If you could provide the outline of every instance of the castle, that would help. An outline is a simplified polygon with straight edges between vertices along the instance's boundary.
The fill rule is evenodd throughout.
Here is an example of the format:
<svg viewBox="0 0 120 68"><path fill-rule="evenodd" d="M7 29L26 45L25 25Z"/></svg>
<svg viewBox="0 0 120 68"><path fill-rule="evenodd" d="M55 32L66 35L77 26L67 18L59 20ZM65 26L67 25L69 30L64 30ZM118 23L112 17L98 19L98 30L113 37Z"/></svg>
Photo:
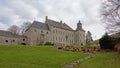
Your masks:
<svg viewBox="0 0 120 68"><path fill-rule="evenodd" d="M39 45L49 43L57 45L85 45L86 43L85 35L85 31L82 27L82 25L80 21L77 23L77 28L74 30L65 23L61 22L63 21L58 22L50 19L49 20L47 16L46 15L45 22L46 23L43 23L38 21L34 21L31 25L25 32L21 38L23 39L22 42L18 42L20 43L16 42L16 44L22 43L20 44L35 45ZM8 43L9 39L7 42L5 40L8 38L4 39L5 43L3 44ZM1 40L1 35L0 38Z"/></svg>

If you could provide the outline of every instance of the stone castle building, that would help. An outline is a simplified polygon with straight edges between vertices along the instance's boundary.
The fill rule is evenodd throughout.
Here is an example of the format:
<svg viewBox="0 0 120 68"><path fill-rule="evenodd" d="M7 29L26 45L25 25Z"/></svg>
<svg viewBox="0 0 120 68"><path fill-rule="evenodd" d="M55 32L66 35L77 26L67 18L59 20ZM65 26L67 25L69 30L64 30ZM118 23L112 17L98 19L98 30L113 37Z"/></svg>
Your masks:
<svg viewBox="0 0 120 68"><path fill-rule="evenodd" d="M27 44L32 45L38 45L48 43L59 45L84 45L86 44L85 35L85 30L83 30L82 25L80 21L77 23L77 27L76 30L74 30L65 23L64 23L61 21L59 22L49 19L48 18L46 15L45 23L40 22L36 21L33 22L31 26L27 29L24 35L26 36L28 41L27 40Z"/></svg>
<svg viewBox="0 0 120 68"><path fill-rule="evenodd" d="M0 44L5 45L17 45L21 44L34 45L39 45L49 43L57 45L84 45L86 44L85 35L85 30L83 30L82 25L80 21L77 24L77 28L74 30L65 23L61 22L63 21L58 22L50 19L48 19L47 15L44 23L36 21L33 22L30 26L25 32L23 35L23 36L18 35L10 33L10 32L0 30Z"/></svg>

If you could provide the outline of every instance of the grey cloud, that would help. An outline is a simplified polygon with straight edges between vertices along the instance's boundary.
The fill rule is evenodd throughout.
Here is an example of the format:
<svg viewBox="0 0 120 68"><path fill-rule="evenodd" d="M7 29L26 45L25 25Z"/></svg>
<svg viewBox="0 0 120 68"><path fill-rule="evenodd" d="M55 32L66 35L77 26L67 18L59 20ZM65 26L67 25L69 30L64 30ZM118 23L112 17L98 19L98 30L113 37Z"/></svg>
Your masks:
<svg viewBox="0 0 120 68"><path fill-rule="evenodd" d="M88 3L88 0L11 0L13 1L9 0L3 0L1 1L0 2L0 9L2 9L1 13L0 14L0 24L1 22L0 26L3 25L1 26L5 25L9 25L9 26L14 24L16 25L20 25L24 22L27 21L31 21L35 20L44 21L44 17L47 16L54 20L60 21L61 20L62 20L72 27L73 28L75 29L76 27L76 23L77 25L78 20L82 20L81 21L83 24L83 28L85 28L87 30L93 31L94 34L96 32L94 31L98 31L94 29L91 27L98 25L99 22L100 24L100 21L98 17L97 16L99 13L98 8L99 10L100 2L101 1L95 0L90 0ZM104 27L100 26L101 30L104 30L102 28ZM103 32L105 31L101 31Z"/></svg>

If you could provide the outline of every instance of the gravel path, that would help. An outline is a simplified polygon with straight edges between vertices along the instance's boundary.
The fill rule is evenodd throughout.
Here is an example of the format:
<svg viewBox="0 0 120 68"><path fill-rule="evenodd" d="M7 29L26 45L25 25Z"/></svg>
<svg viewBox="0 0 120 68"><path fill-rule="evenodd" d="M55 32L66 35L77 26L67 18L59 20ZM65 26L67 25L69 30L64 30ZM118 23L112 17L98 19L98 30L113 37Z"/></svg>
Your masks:
<svg viewBox="0 0 120 68"><path fill-rule="evenodd" d="M88 56L77 60L66 65L64 68L78 68L79 64L80 63L86 60L95 56L96 55L92 53L88 53Z"/></svg>

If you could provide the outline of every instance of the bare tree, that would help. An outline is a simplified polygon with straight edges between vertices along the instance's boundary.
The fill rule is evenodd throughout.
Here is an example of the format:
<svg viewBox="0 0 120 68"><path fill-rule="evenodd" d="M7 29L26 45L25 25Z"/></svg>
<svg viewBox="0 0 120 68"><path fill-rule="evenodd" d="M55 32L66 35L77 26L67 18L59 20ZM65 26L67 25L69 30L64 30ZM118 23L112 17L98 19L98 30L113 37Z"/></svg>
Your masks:
<svg viewBox="0 0 120 68"><path fill-rule="evenodd" d="M24 34L27 29L31 26L31 23L29 22L24 22L21 27L21 34Z"/></svg>
<svg viewBox="0 0 120 68"><path fill-rule="evenodd" d="M106 30L107 28L109 32L112 33L120 32L120 0L103 0L102 4L101 13L102 17L102 21L106 23L107 27L106 25Z"/></svg>
<svg viewBox="0 0 120 68"><path fill-rule="evenodd" d="M13 25L9 27L8 30L9 31L13 33L14 34L19 34L20 28L18 26L14 25Z"/></svg>

